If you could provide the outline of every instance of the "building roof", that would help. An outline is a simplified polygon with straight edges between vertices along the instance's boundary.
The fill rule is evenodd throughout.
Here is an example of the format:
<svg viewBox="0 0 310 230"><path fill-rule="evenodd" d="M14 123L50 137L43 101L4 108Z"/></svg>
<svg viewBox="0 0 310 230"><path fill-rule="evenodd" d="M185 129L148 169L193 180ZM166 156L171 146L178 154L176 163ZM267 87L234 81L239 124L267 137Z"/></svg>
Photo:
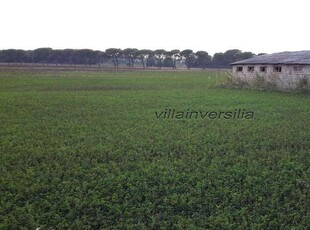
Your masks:
<svg viewBox="0 0 310 230"><path fill-rule="evenodd" d="M285 52L269 54L262 55L251 58L244 60L232 63L229 65L237 65L256 64L273 64L271 65L280 64L286 64L288 65L299 64L301 65L310 64L310 50L306 51L303 51Z"/></svg>

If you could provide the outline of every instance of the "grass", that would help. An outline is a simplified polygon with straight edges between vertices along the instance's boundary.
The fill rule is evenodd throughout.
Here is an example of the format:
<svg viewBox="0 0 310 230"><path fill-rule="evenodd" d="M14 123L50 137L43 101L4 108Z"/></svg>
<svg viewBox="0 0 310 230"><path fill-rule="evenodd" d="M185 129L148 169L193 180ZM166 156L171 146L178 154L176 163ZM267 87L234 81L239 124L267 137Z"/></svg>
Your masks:
<svg viewBox="0 0 310 230"><path fill-rule="evenodd" d="M310 224L309 201L310 171L310 144L309 93L268 92L220 88L215 86L225 80L225 74L218 72L197 71L101 72L54 72L50 71L2 72L0 74L0 187L0 229L34 228L51 229L157 229L161 228L188 229L202 228L217 229L306 229ZM180 119L157 119L155 113L169 108L180 110L225 111L240 109L254 110L254 119Z"/></svg>

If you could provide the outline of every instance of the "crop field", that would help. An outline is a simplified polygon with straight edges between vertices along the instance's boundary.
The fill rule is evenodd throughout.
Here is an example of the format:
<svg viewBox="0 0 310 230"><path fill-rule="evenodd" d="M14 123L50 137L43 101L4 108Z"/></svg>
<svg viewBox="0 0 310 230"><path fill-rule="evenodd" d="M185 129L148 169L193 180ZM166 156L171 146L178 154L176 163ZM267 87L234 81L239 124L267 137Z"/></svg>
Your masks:
<svg viewBox="0 0 310 230"><path fill-rule="evenodd" d="M307 229L310 225L310 93L277 92L219 87L220 83L226 81L226 73L217 71L60 71L2 70L0 74L0 229L210 229ZM250 111L253 116L246 118L240 115Z"/></svg>

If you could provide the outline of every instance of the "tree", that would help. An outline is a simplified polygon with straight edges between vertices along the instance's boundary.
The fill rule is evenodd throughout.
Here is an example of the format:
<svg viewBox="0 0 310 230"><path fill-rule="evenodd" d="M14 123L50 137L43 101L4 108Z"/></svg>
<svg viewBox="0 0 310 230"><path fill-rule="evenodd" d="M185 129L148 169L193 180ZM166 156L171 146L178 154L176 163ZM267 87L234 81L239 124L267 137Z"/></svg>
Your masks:
<svg viewBox="0 0 310 230"><path fill-rule="evenodd" d="M63 63L66 61L64 60L63 59L63 50L52 50L50 54L49 61L51 63L53 63L57 65L61 63Z"/></svg>
<svg viewBox="0 0 310 230"><path fill-rule="evenodd" d="M206 68L207 66L221 68L228 68L230 63L254 57L256 55L251 52L243 52L237 49L228 50L224 53L215 53L212 59L210 55L205 51L197 51L195 54L192 50L188 49L182 51L178 50L165 51L164 49L158 49L154 51L146 49L140 50L132 48L128 48L123 50L115 48L108 49L104 52L99 50L83 49L58 49L54 50L51 48L40 48L33 50L10 49L4 50L0 50L0 62L5 63L41 63L44 65L49 63L58 64L76 64L74 65L81 64L90 66L95 64L100 66L107 59L111 60L115 68L119 68L119 60L127 59L128 66L132 69L137 58L142 64L144 69L150 66L155 66L160 70L163 66L175 69L178 61L183 61L188 69L193 67Z"/></svg>
<svg viewBox="0 0 310 230"><path fill-rule="evenodd" d="M242 51L237 49L231 49L233 50L228 50L224 53L218 53L214 54L212 61L212 65L219 68L223 67L225 68L229 67L229 64L234 62L242 60L253 57L254 55L254 54L250 52L246 52L242 53Z"/></svg>
<svg viewBox="0 0 310 230"><path fill-rule="evenodd" d="M75 54L75 50L71 49L64 49L62 52L62 59L61 59L63 64L69 64L70 66L74 63L73 62L74 57L73 57Z"/></svg>
<svg viewBox="0 0 310 230"><path fill-rule="evenodd" d="M33 59L35 63L41 63L44 64L42 65L47 64L51 62L52 52L53 50L50 48L38 48L33 51Z"/></svg>
<svg viewBox="0 0 310 230"><path fill-rule="evenodd" d="M187 67L189 69L191 68L196 58L196 57L192 50L191 49L188 49L181 51L180 54L183 60L184 60Z"/></svg>
<svg viewBox="0 0 310 230"><path fill-rule="evenodd" d="M147 68L149 66L147 65L149 58L151 58L153 55L153 51L151 50L145 49L141 49L143 50L138 50L136 53L136 57L139 58L143 66L143 68Z"/></svg>
<svg viewBox="0 0 310 230"><path fill-rule="evenodd" d="M128 66L132 68L134 67L134 62L138 54L137 53L138 49L130 48L126 48L128 49L124 49L122 52L122 53L128 61Z"/></svg>
<svg viewBox="0 0 310 230"><path fill-rule="evenodd" d="M181 57L180 54L180 50L174 49L176 50L173 50L166 52L166 59L168 59L171 63L171 67L174 69L176 69L176 62L178 59L179 61Z"/></svg>
<svg viewBox="0 0 310 230"><path fill-rule="evenodd" d="M9 50L4 50L0 51L0 62L13 63L19 63L26 62L27 56L27 55L26 51L18 49L7 49Z"/></svg>
<svg viewBox="0 0 310 230"><path fill-rule="evenodd" d="M33 56L33 50L26 50L25 53L26 57L25 55L25 58L24 62L27 63L34 63Z"/></svg>
<svg viewBox="0 0 310 230"><path fill-rule="evenodd" d="M161 69L162 65L162 62L166 55L166 51L163 49L158 49L154 51L154 55L157 61L157 65L158 69Z"/></svg>
<svg viewBox="0 0 310 230"><path fill-rule="evenodd" d="M105 55L105 53L99 50L95 50L97 51L94 51L96 56L96 63L99 67L100 66L104 59Z"/></svg>
<svg viewBox="0 0 310 230"><path fill-rule="evenodd" d="M201 68L205 69L207 65L211 62L211 56L205 51L197 51L196 54L197 59L196 61L197 67L201 67Z"/></svg>
<svg viewBox="0 0 310 230"><path fill-rule="evenodd" d="M120 49L114 48L110 48L106 50L105 53L110 59L112 62L115 68L118 68L119 66L119 58L121 54L122 50Z"/></svg>
<svg viewBox="0 0 310 230"><path fill-rule="evenodd" d="M240 57L242 53L242 51L237 49L231 49L233 50L228 50L224 53L225 65L227 65L227 67L230 63L234 62L239 61Z"/></svg>
<svg viewBox="0 0 310 230"><path fill-rule="evenodd" d="M224 66L224 64L223 64L225 59L224 56L224 54L220 52L221 53L215 53L213 57L211 63L212 61L212 67L216 67L219 68Z"/></svg>
<svg viewBox="0 0 310 230"><path fill-rule="evenodd" d="M97 62L97 56L96 52L90 49L80 49L82 50L78 50L80 56L82 60L82 62L86 67L86 65L91 66L92 64L96 64Z"/></svg>
<svg viewBox="0 0 310 230"><path fill-rule="evenodd" d="M255 56L255 54L251 52L243 52L238 56L237 60L238 58L238 62L240 60L243 60L251 58Z"/></svg>
<svg viewBox="0 0 310 230"><path fill-rule="evenodd" d="M1 50L0 54L0 58L1 62L5 62L9 64L9 63L13 63L15 60L13 51L14 53L14 50L12 49L8 49L10 50Z"/></svg>
<svg viewBox="0 0 310 230"><path fill-rule="evenodd" d="M26 61L27 55L26 51L20 49L16 49L18 50L15 50L14 55L15 62L20 63L21 63Z"/></svg>

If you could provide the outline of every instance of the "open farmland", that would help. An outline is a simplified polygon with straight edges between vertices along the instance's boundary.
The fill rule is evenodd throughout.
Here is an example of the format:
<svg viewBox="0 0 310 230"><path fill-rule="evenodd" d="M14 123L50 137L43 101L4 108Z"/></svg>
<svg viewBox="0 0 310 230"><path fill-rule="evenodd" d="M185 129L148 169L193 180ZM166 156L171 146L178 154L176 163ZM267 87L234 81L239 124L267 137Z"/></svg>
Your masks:
<svg viewBox="0 0 310 230"><path fill-rule="evenodd" d="M310 144L309 93L272 92L222 88L215 86L225 80L225 73L213 71L114 71L97 72L69 71L5 71L0 72L0 229L15 229L19 227L49 229L157 229L161 228L188 229L202 228L217 229L305 229L310 226ZM253 119L197 118L157 118L157 114L171 109L178 111L233 111L240 109L254 112Z"/></svg>

